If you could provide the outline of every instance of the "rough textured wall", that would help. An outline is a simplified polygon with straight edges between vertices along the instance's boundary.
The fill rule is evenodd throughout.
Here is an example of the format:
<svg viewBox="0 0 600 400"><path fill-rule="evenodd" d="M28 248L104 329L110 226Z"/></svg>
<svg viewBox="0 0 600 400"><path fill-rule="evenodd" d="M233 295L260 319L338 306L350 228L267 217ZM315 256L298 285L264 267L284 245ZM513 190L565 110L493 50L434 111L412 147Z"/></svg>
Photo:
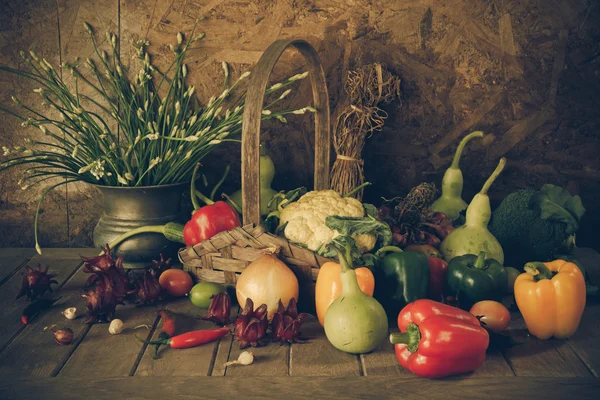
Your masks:
<svg viewBox="0 0 600 400"><path fill-rule="evenodd" d="M288 0L266 1L232 0L94 0L59 0L19 1L1 0L0 5L0 64L19 65L18 49L33 49L55 64L89 56L92 48L81 24L86 20L102 35L105 30L121 34L121 59L131 59L130 39L144 37L152 42L150 49L159 64L169 62L168 44L175 42L176 32L189 30L197 17L206 16L199 26L207 35L189 54L190 80L196 84L202 101L219 92L222 79L221 61L229 62L235 75L251 68L268 45L278 38L297 37L308 39L318 50L327 73L332 111L336 109L345 70L369 62L381 62L402 78L402 99L386 107L388 118L383 131L373 134L364 151L366 179L375 184L364 193L367 200L402 195L421 181L439 181L459 138L471 130L480 129L491 135L482 143L472 143L461 164L465 177L464 198L470 198L480 187L501 156L508 157L508 166L490 193L494 202L517 188L538 187L544 183L560 184L581 195L588 210L578 243L599 247L594 228L600 221L600 208L595 200L600 193L599 129L600 49L600 6L594 0L378 0ZM84 185L70 185L46 197L40 227L42 246L91 245L91 233L102 204L96 191ZM285 125L265 124L262 137L278 168L274 188L282 189L311 184L313 139L310 120L298 118ZM32 246L32 220L41 189L20 190L17 184L22 170L0 173L0 246ZM219 175L226 162L239 171L239 150L230 143L209 156L203 165L209 178ZM0 74L0 102L11 107L10 95L16 94L25 101L37 101L29 83ZM16 120L3 116L0 131L2 145L19 145L24 137L40 135L37 131L20 127ZM299 56L293 54L283 58L273 78L303 71ZM290 105L308 104L311 95L305 83L295 93ZM239 172L224 186L229 191L239 186Z"/></svg>

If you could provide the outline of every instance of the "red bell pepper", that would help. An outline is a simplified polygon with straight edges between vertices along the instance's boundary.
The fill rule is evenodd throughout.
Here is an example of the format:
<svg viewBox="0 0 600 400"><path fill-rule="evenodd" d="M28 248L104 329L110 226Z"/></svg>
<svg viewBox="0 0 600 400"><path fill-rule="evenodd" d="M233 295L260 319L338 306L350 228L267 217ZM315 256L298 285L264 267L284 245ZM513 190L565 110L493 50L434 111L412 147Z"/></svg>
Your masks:
<svg viewBox="0 0 600 400"><path fill-rule="evenodd" d="M444 293L448 263L442 259L438 257L432 256L428 256L430 275L428 293L428 298L438 301L442 302L444 298Z"/></svg>
<svg viewBox="0 0 600 400"><path fill-rule="evenodd" d="M398 325L401 333L391 333L390 342L395 345L396 356L402 367L421 377L428 378L439 378L474 371L483 364L489 343L489 334L480 324L479 320L473 315L463 310L427 299L421 299L407 305L398 315Z"/></svg>
<svg viewBox="0 0 600 400"><path fill-rule="evenodd" d="M198 166L196 166L192 175L191 194L191 198L195 210L191 218L185 225L183 231L183 237L184 241L187 246L193 246L204 240L208 239L221 232L230 230L241 225L240 217L236 210L230 205L223 201L214 201L198 192L195 187L196 177ZM206 205L201 208L196 198L200 198Z"/></svg>

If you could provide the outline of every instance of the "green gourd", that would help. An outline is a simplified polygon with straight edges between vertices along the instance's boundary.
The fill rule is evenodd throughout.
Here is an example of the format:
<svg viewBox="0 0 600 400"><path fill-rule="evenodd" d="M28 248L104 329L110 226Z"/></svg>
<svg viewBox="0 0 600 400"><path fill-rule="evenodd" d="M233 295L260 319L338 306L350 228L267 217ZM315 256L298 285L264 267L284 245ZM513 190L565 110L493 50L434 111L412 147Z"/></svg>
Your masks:
<svg viewBox="0 0 600 400"><path fill-rule="evenodd" d="M442 212L449 218L453 220L457 218L461 212L467 208L467 204L462 198L463 180L463 176L459 166L460 159L465 146L472 138L479 137L483 137L483 131L475 131L464 137L459 144L454 156L452 164L445 172L442 182L442 194L431 206L431 210Z"/></svg>
<svg viewBox="0 0 600 400"><path fill-rule="evenodd" d="M507 160L503 157L492 174L485 183L479 193L475 195L468 207L466 213L466 219L465 224L452 231L444 240L440 245L439 249L443 255L444 259L449 262L455 257L467 254L478 254L482 251L486 253L487 257L494 259L502 264L504 263L504 255L503 250L499 242L488 230L488 224L491 218L491 206L487 192L494 181L502 171Z"/></svg>
<svg viewBox="0 0 600 400"><path fill-rule="evenodd" d="M377 300L361 291L358 285L355 271L349 265L351 246L346 246L344 254L332 246L337 253L341 266L341 279L342 291L340 295L327 309L324 319L324 328L326 336L330 343L339 350L349 353L356 354L366 353L372 351L387 337L388 329L388 322L385 310Z"/></svg>
<svg viewBox="0 0 600 400"><path fill-rule="evenodd" d="M271 186L275 173L275 167L273 161L267 154L263 147L261 145L260 150L259 166L260 164L260 210L261 216L267 215L276 209L276 206L270 207L269 208L268 203L277 192L271 188ZM242 203L242 194L241 189L230 195L231 200L241 207Z"/></svg>

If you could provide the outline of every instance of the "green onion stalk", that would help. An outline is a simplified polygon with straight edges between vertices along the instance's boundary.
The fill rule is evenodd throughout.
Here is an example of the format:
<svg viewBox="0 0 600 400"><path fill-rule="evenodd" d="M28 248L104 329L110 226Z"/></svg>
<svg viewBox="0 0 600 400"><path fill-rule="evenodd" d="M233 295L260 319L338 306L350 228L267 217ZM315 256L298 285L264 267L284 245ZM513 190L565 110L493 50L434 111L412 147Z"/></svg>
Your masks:
<svg viewBox="0 0 600 400"><path fill-rule="evenodd" d="M196 165L217 146L225 142L239 142L244 106L245 90L238 87L251 73L246 71L230 84L228 65L223 61L224 80L222 93L202 105L195 94L195 87L185 84L190 71L184 61L186 52L204 37L203 33L196 34L198 19L188 35L176 34L176 44L170 45L174 58L165 72L153 64L146 48L150 43L142 39L132 43L141 67L137 72L121 63L119 55L119 38L111 33L106 33L106 43L99 45L93 28L85 22L84 26L93 44L94 54L83 61L65 62L56 68L32 51L20 53L26 68L18 69L0 65L0 71L17 75L31 80L39 87L33 90L41 96L41 106L36 110L15 97L11 97L19 111L0 105L0 110L20 120L23 127L36 127L42 132L41 138L25 139L25 146L3 147L3 155L8 158L0 163L0 172L22 164L28 168L19 183L23 190L55 178L60 178L45 189L37 207L34 225L36 248L41 254L37 233L39 211L46 194L59 186L78 181L97 185L129 187L165 185L186 182ZM306 72L293 76L268 88L265 93L273 99L262 112L262 120L275 119L285 123L287 114L300 114L317 111L311 107L273 111L273 107L292 92L290 86L307 76ZM62 77L69 74L73 77L68 85Z"/></svg>

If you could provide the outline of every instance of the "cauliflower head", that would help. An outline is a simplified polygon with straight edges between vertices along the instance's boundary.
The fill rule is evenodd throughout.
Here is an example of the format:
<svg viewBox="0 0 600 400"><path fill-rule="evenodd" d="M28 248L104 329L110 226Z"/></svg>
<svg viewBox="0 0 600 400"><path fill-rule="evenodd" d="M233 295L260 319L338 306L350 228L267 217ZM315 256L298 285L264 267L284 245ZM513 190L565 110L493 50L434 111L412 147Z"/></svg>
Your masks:
<svg viewBox="0 0 600 400"><path fill-rule="evenodd" d="M279 227L287 224L284 230L285 237L290 241L306 245L309 250L316 251L323 246L341 234L326 226L325 221L328 216L355 217L364 217L365 209L360 201L354 198L343 198L334 190L309 191L299 199L285 207L280 209L280 218ZM363 253L373 249L377 240L377 236L373 234L359 234L351 236L355 239L358 250Z"/></svg>

